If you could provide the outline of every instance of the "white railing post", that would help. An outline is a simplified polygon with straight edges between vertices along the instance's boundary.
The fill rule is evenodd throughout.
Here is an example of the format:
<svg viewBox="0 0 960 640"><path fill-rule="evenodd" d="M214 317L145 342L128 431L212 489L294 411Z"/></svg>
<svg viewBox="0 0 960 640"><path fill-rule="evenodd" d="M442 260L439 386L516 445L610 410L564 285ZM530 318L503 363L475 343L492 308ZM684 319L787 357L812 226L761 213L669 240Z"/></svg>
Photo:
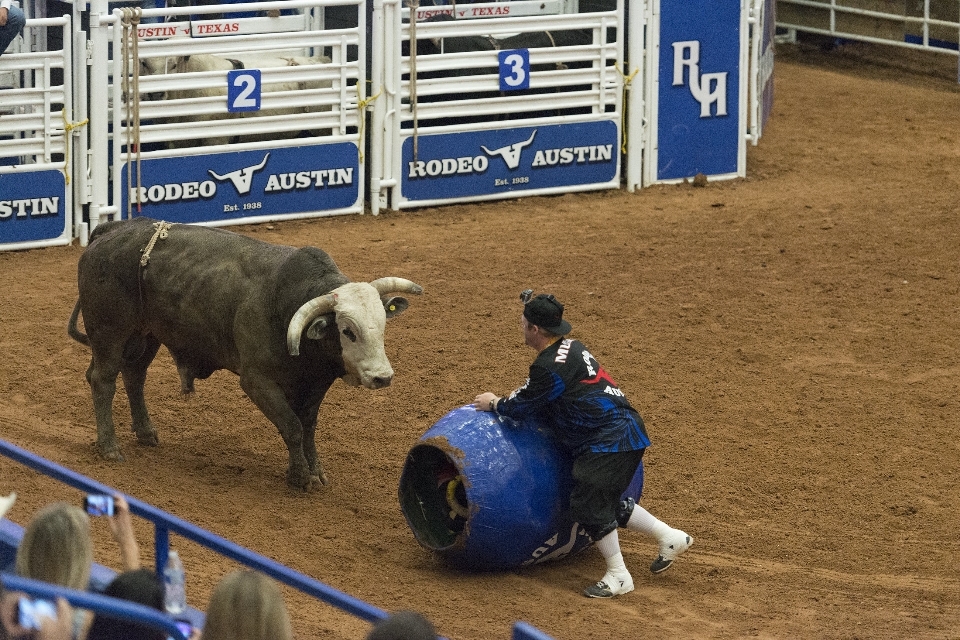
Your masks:
<svg viewBox="0 0 960 640"><path fill-rule="evenodd" d="M623 70L625 78L630 78L626 88L627 101L624 107L627 113L627 118L625 135L627 140L627 161L625 171L626 190L633 192L641 186L645 132L644 127L644 111L645 107L644 92L644 54L643 50L645 37L646 2L635 2L632 6L629 15L628 35L629 49L627 57L630 65Z"/></svg>
<svg viewBox="0 0 960 640"><path fill-rule="evenodd" d="M91 119L88 126L90 131L90 177L92 184L89 212L89 229L91 233L101 221L101 210L108 210L108 151L107 147L108 133L107 119L108 109L108 25L101 20L108 12L108 0L91 0L90 9L90 26L91 56L90 79Z"/></svg>
<svg viewBox="0 0 960 640"><path fill-rule="evenodd" d="M67 124L77 119L74 114L77 106L75 99L75 85L77 81L75 73L77 67L73 63L73 56L74 48L69 41L73 30L73 21L68 16L66 23L62 26L63 32L63 73L65 85L69 82L69 86L64 86L63 106L64 120L64 175L68 181L75 181L77 176L74 147L70 141L78 138ZM65 225L73 234L76 228L75 224L78 219L82 219L82 214L78 216L75 211L77 206L76 200L72 195L73 186L68 182L65 187L68 197L69 206L65 207Z"/></svg>
<svg viewBox="0 0 960 640"><path fill-rule="evenodd" d="M644 157L642 173L642 187L655 183L657 179L657 170L654 150L658 144L657 134L659 125L658 103L659 83L660 11L660 0L649 0L644 11L645 19L645 29L644 58L645 64L643 81L645 101L643 115L646 124L643 131L644 141Z"/></svg>
<svg viewBox="0 0 960 640"><path fill-rule="evenodd" d="M384 133L384 162L382 174L387 179L382 179L380 186L382 191L383 205L388 200L393 209L399 209L399 200L400 194L399 183L400 179L395 170L401 156L400 127L399 111L402 107L401 95L402 91L401 69L402 61L399 55L402 41L402 7L399 0L384 0L385 14L384 26L386 61L384 69Z"/></svg>
<svg viewBox="0 0 960 640"><path fill-rule="evenodd" d="M384 133L383 124L385 109L385 97L382 92L383 83L385 50L382 48L385 42L383 0L374 0L372 20L372 51L380 53L373 55L369 91L369 96L363 97L375 96L380 93L379 97L374 100L370 124L369 182L369 201L372 214L378 216L381 203L380 183L383 175L383 145ZM364 112L360 117L366 117Z"/></svg>

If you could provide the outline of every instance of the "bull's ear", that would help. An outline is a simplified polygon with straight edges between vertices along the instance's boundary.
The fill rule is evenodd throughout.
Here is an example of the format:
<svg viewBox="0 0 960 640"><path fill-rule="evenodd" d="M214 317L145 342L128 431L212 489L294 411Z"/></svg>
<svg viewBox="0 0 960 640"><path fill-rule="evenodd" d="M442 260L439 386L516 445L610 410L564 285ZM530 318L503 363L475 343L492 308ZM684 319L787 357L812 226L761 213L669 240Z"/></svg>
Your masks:
<svg viewBox="0 0 960 640"><path fill-rule="evenodd" d="M409 304L408 300L406 298L399 296L391 297L383 300L386 316L388 319L398 315L408 308Z"/></svg>
<svg viewBox="0 0 960 640"><path fill-rule="evenodd" d="M310 339L316 340L320 339L329 325L334 324L335 314L326 314L320 316L310 324L306 331L306 337Z"/></svg>

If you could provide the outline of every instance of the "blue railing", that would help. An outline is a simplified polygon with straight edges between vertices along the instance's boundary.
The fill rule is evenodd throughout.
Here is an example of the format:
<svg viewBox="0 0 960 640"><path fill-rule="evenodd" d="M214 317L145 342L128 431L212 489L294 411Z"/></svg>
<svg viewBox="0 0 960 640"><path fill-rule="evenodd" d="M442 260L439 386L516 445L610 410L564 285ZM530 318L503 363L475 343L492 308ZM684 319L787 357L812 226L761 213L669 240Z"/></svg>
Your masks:
<svg viewBox="0 0 960 640"><path fill-rule="evenodd" d="M554 640L552 637L529 624L525 622L519 621L514 624L513 631L512 640Z"/></svg>
<svg viewBox="0 0 960 640"><path fill-rule="evenodd" d="M387 612L269 559L132 497L125 496L132 514L150 520L154 525L155 556L158 573L165 565L169 550L169 536L171 532L193 541L241 564L250 567L339 609L372 623L388 617ZM184 638L170 617L150 608L89 592L78 591L2 573L2 581L8 590L22 591L35 596L51 599L64 596L72 605L130 620L139 621L164 630L173 638ZM0 440L0 454L86 493L115 494L116 490L49 461L4 440ZM553 640L553 638L525 622L514 623L512 640Z"/></svg>
<svg viewBox="0 0 960 640"><path fill-rule="evenodd" d="M36 598L44 598L52 601L59 597L64 597L72 606L86 609L120 619L144 624L163 631L171 638L179 640L188 640L176 625L174 620L161 612L146 606L86 591L79 591L2 572L0 578L6 591L20 591Z"/></svg>
<svg viewBox="0 0 960 640"><path fill-rule="evenodd" d="M366 621L375 622L386 617L388 613L382 610L214 534L130 496L125 496L129 504L131 513L154 522L156 563L159 572L165 566L169 548L169 536L171 532L193 541L239 563L259 571L281 582ZM58 465L5 441L0 440L0 453L18 462L86 493L114 494L116 490Z"/></svg>

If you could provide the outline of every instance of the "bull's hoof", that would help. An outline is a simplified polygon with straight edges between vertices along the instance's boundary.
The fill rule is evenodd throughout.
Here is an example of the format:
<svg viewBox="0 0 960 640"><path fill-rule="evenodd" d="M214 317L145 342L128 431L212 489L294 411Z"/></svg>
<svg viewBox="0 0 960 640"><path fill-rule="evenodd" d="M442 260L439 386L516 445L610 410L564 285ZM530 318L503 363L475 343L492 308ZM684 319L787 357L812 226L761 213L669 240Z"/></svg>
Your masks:
<svg viewBox="0 0 960 640"><path fill-rule="evenodd" d="M149 446L157 446L159 443L158 435L155 430L151 430L143 433L136 433L137 440L140 445Z"/></svg>
<svg viewBox="0 0 960 640"><path fill-rule="evenodd" d="M311 478L316 478L321 485L326 485L330 483L324 469L318 462L311 470Z"/></svg>
<svg viewBox="0 0 960 640"><path fill-rule="evenodd" d="M97 449L100 457L108 461L120 462L124 462L125 459L118 445L115 444L111 446L103 446L97 445Z"/></svg>
<svg viewBox="0 0 960 640"><path fill-rule="evenodd" d="M325 483L326 485L326 478L315 475L304 476L300 481L291 475L288 475L288 484L292 487L308 493L318 492Z"/></svg>

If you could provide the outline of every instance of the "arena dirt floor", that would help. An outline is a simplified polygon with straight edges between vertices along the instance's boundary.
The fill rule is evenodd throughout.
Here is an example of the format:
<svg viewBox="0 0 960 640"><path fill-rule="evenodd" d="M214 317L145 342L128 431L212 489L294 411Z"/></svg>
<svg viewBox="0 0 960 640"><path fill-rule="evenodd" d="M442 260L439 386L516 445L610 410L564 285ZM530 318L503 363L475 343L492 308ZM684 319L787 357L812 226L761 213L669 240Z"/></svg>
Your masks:
<svg viewBox="0 0 960 640"><path fill-rule="evenodd" d="M451 640L508 639L514 621L524 619L560 640L627 638L959 638L960 633L958 392L960 388L960 215L960 97L954 56L924 56L853 45L830 49L805 44L777 49L775 107L759 146L748 149L747 179L718 183L653 187L637 193L605 192L241 227L236 230L271 242L324 247L353 280L399 275L424 285L407 312L387 325L387 351L397 373L394 386L376 393L335 383L320 411L320 455L333 482L317 494L300 494L285 486L286 451L276 431L242 394L234 375L223 371L198 384L196 397L185 403L171 359L163 350L150 371L147 394L162 443L156 449L136 446L122 392L115 406L126 463L107 463L94 456L94 421L85 373L90 352L67 337L65 327L76 297L77 246L0 254L0 436L387 610L418 608ZM627 531L620 538L637 590L610 602L585 599L580 590L604 572L595 550L544 567L473 575L450 569L417 544L398 507L397 486L405 455L432 423L482 390L507 392L522 382L533 354L521 344L518 292L527 287L555 293L567 306L566 318L645 416L651 435L644 503L652 512L695 536L697 544L668 573L653 577L646 568L657 552L652 542ZM297 637L359 640L369 624L286 589ZM0 491L16 490L20 497L8 517L22 525L44 503L81 496L8 460L0 462ZM215 582L233 565L191 543L174 538L187 563L189 603L203 609ZM96 560L117 569L120 556L103 521L95 521ZM146 561L152 562L152 528L137 520Z"/></svg>

